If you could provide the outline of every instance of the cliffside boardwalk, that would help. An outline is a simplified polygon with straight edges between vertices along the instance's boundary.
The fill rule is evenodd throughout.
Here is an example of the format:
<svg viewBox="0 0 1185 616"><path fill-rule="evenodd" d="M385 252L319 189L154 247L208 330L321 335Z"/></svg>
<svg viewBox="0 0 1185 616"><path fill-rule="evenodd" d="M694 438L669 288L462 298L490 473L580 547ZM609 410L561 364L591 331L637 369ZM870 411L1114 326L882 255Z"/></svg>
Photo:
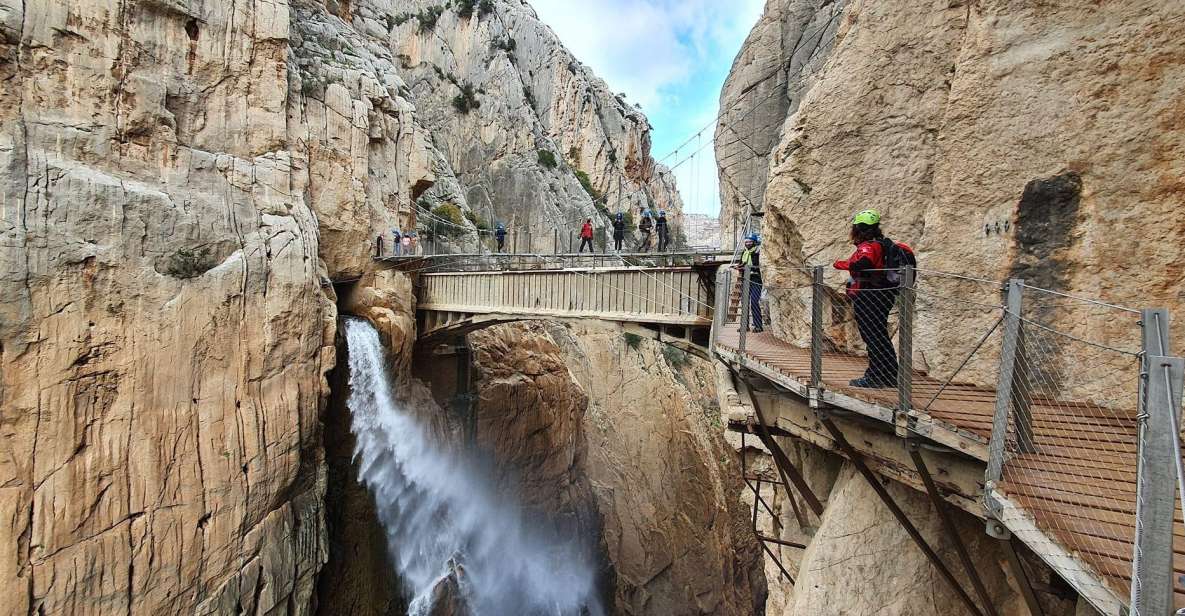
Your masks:
<svg viewBox="0 0 1185 616"><path fill-rule="evenodd" d="M1185 574L1185 544L1173 545L1185 533L1176 494L1183 362L1169 353L1167 311L1133 309L1026 285L923 270L906 272L895 315L901 375L895 388L861 389L848 383L863 372L866 359L844 343L844 328L851 326L839 294L825 285L822 268L797 268L801 283L791 287L767 286L767 292L799 307L797 312L782 311L782 334L744 332L748 305L725 253L681 253L656 262L654 254L605 258L573 255L452 256L449 261L417 261L420 337L428 341L497 323L534 318L593 318L613 321L667 343L710 352L752 388L753 416L731 419L731 429L761 436L784 474L781 484L810 503L815 495L771 437L793 437L826 444L852 461L874 485L877 472L928 493L941 514L951 504L985 520L986 532L1002 541L1018 579L1028 579L1012 542L1022 542L1103 614L1162 614L1185 606L1185 588L1175 581ZM947 537L960 547L960 568L944 562L885 492L877 491L972 614L996 614L956 532ZM914 341L941 340L942 353L915 363ZM895 453L852 436L857 429L898 445ZM1035 614L1040 610L1030 589L1023 594ZM757 400L778 401L762 413Z"/></svg>

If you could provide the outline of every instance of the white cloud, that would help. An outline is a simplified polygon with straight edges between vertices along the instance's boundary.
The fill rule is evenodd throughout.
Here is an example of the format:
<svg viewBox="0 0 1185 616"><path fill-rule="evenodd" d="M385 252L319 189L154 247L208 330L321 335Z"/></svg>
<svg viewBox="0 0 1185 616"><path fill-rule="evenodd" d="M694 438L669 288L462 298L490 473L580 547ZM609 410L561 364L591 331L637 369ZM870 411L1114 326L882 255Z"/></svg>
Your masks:
<svg viewBox="0 0 1185 616"><path fill-rule="evenodd" d="M669 101L671 88L692 79L698 67L713 54L726 47L733 54L760 14L764 0L588 0L580 2L569 0L529 0L542 20L553 28L575 56L588 65L612 87L645 108Z"/></svg>
<svg viewBox="0 0 1185 616"><path fill-rule="evenodd" d="M581 61L586 64L616 92L625 92L629 101L640 104L654 126L655 157L668 156L666 163L672 167L687 211L716 215L719 209L717 177L711 128L702 133L703 150L692 157L698 143L695 132L715 121L721 82L746 36L762 13L764 0L529 0L541 19L554 29L566 47ZM676 154L670 151L689 137L693 139Z"/></svg>

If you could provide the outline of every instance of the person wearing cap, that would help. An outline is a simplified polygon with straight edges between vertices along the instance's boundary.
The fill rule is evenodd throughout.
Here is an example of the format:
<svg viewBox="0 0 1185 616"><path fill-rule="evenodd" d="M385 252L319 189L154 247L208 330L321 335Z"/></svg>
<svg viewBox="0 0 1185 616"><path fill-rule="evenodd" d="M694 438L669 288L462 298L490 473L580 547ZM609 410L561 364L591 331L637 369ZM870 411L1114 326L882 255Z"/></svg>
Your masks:
<svg viewBox="0 0 1185 616"><path fill-rule="evenodd" d="M505 242L507 232L503 222L498 222L494 234L497 245L497 252L504 252Z"/></svg>
<svg viewBox="0 0 1185 616"><path fill-rule="evenodd" d="M852 303L855 320L868 354L868 366L863 376L851 381L850 385L863 388L884 388L897 386L898 366L897 353L888 331L888 317L895 304L900 284L899 267L903 264L916 264L912 249L906 245L893 242L885 237L880 227L881 217L877 210L860 211L852 220L849 239L857 248L847 260L838 260L833 264L836 269L848 271L851 276L845 291Z"/></svg>
<svg viewBox="0 0 1185 616"><path fill-rule="evenodd" d="M755 233L747 236L744 240L744 250L741 255L740 262L736 267L742 271L745 266L749 266L749 289L748 298L750 310L751 331L758 333L763 332L763 321L760 302L762 291L762 279L760 267L760 237ZM741 328L748 326L748 324L742 323Z"/></svg>
<svg viewBox="0 0 1185 616"><path fill-rule="evenodd" d="M618 211L613 222L613 237L616 251L620 252L622 248L622 244L624 237L626 225L624 218L624 214Z"/></svg>

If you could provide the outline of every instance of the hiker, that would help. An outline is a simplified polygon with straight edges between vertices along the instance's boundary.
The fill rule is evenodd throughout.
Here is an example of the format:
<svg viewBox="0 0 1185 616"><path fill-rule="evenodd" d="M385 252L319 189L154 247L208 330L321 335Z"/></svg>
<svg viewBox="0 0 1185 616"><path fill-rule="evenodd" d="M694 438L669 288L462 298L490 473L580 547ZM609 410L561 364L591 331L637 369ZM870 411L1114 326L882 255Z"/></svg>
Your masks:
<svg viewBox="0 0 1185 616"><path fill-rule="evenodd" d="M887 388L897 386L898 370L897 353L887 329L887 321L896 299L901 282L900 267L917 264L912 250L908 245L896 243L885 237L880 228L881 215L875 210L863 210L853 218L850 233L851 242L857 247L848 260L838 260L833 264L836 269L849 271L851 278L847 284L847 296L851 299L858 330L867 350L869 364L863 376L849 382L851 386L865 388Z"/></svg>
<svg viewBox="0 0 1185 616"><path fill-rule="evenodd" d="M665 211L660 211L655 225L655 229L658 237L658 246L657 250L660 252L665 252L669 244L669 229Z"/></svg>
<svg viewBox="0 0 1185 616"><path fill-rule="evenodd" d="M500 222L496 224L495 237L497 244L497 252L504 252L505 242L507 233L503 223Z"/></svg>
<svg viewBox="0 0 1185 616"><path fill-rule="evenodd" d="M623 212L618 212L613 222L613 237L616 251L620 252L622 249L622 244L626 226Z"/></svg>
<svg viewBox="0 0 1185 616"><path fill-rule="evenodd" d="M401 249L404 255L411 256L416 254L414 250L417 246L414 240L416 233L412 231L404 235L401 240Z"/></svg>
<svg viewBox="0 0 1185 616"><path fill-rule="evenodd" d="M392 236L393 240L392 245L392 249L394 256L402 256L402 251L401 242L402 234L398 228L392 228Z"/></svg>
<svg viewBox="0 0 1185 616"><path fill-rule="evenodd" d="M642 235L641 248L641 252L649 252L650 248L651 232L653 226L649 211L644 211L641 222L639 224L639 230Z"/></svg>
<svg viewBox="0 0 1185 616"><path fill-rule="evenodd" d="M760 303L762 291L762 280L760 264L759 236L755 233L747 236L744 240L744 250L737 268L743 272L744 266L749 265L749 292L750 318L752 325L750 331L757 333L763 332L763 321ZM748 323L741 323L742 328L749 327Z"/></svg>
<svg viewBox="0 0 1185 616"><path fill-rule="evenodd" d="M594 253L593 244L593 230L592 219L588 217L585 221L580 231L580 235L581 243L578 252L583 253L585 247L587 246L590 253Z"/></svg>

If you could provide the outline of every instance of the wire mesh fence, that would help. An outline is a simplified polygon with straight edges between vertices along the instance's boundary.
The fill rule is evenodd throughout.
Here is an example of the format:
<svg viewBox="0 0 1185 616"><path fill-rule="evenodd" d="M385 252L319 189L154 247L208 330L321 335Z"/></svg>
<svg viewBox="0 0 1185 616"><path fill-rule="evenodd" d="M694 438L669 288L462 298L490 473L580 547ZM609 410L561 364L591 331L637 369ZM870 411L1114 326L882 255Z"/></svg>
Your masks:
<svg viewBox="0 0 1185 616"><path fill-rule="evenodd" d="M1004 524L1023 529L1030 520L1033 528L1016 534L1030 546L1047 546L1042 556L1055 559L1061 554L1073 555L1062 567L1073 569L1080 586L1097 586L1096 592L1126 595L1129 589L1134 536L1137 457L1137 420L1140 386L1140 315L1119 307L1065 297L1035 288L1025 288L1014 341L1013 374L1008 391L1002 391L1008 411L1000 492L1019 507L1001 512Z"/></svg>
<svg viewBox="0 0 1185 616"><path fill-rule="evenodd" d="M782 355L793 355L804 339L820 355L818 388L842 390L870 402L929 416L980 438L996 460L995 477L989 465L989 488L1009 506L997 506L992 514L1092 600L1123 603L1131 590L1135 544L1142 357L1140 313L1128 307L1020 284L1015 306L1010 304L1009 282L920 269L912 281L858 290L834 284L769 284L762 290L771 298ZM721 275L729 290L719 295L720 324L744 331L746 289L738 273ZM778 367L801 382L802 360L782 359L766 345L747 359ZM1180 431L1181 400L1174 400L1172 426ZM1175 534L1185 534L1178 509ZM1185 588L1178 587L1178 604L1185 600ZM884 389L896 389L901 398L893 399ZM995 424L1001 424L998 439L993 439Z"/></svg>

